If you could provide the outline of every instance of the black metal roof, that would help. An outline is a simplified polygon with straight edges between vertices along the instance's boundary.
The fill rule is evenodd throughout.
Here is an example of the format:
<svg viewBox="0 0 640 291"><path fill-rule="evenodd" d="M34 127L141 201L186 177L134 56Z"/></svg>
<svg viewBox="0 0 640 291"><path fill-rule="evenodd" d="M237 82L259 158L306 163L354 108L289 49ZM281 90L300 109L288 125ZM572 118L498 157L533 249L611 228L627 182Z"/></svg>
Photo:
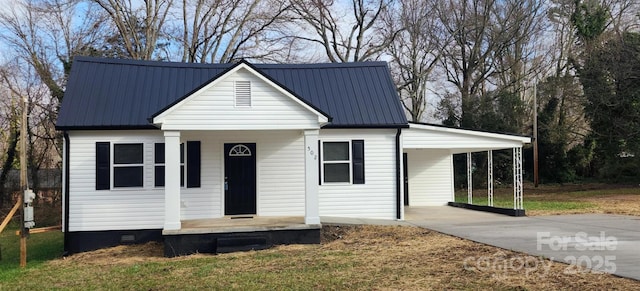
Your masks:
<svg viewBox="0 0 640 291"><path fill-rule="evenodd" d="M201 64L75 57L56 125L60 130L81 129L132 129L155 128L148 119L208 83L237 64ZM407 122L387 66L385 62L363 62L357 63L311 64L248 64L253 68L319 111L331 118L331 123L324 127L407 127Z"/></svg>

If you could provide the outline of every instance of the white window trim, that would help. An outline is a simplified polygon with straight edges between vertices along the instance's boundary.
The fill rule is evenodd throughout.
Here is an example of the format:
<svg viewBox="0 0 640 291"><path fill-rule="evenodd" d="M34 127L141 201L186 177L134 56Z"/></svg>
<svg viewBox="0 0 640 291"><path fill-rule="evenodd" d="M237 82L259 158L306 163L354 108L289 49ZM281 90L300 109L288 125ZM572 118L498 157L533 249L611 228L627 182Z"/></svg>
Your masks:
<svg viewBox="0 0 640 291"><path fill-rule="evenodd" d="M320 173L321 181L321 185L353 185L353 165L352 140L321 140L320 148L321 154L321 162L320 160L321 166ZM324 173L324 168L325 164L343 164L348 162L349 172L349 182L325 182ZM349 160L335 161L325 161L324 148L324 142L329 143L348 143Z"/></svg>
<svg viewBox="0 0 640 291"><path fill-rule="evenodd" d="M141 190L145 188L145 165L144 160L145 142L130 142L124 141L126 142L111 142L110 145L110 190ZM114 169L117 167L142 167L143 174L142 177L142 186L130 187L115 187L115 180ZM142 164L115 164L115 145L119 145L121 144L138 144L142 145Z"/></svg>

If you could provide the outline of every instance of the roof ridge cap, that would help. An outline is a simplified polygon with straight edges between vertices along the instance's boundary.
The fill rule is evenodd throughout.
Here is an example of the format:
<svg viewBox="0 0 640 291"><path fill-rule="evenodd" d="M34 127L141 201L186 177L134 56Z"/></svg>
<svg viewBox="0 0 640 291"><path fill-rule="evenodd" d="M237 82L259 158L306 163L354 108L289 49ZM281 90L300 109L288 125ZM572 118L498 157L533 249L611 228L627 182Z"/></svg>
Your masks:
<svg viewBox="0 0 640 291"><path fill-rule="evenodd" d="M74 56L74 62L98 63L107 64L116 64L136 66L157 67L174 67L193 68L228 67L233 65L236 63L192 63L169 61L145 60L126 59L85 56ZM344 62L334 63L256 63L245 61L259 68L290 68L294 69L313 68L343 68L366 67L374 67L387 66L387 62L383 61Z"/></svg>
<svg viewBox="0 0 640 291"><path fill-rule="evenodd" d="M127 59L94 57L86 56L74 56L74 62L96 63L107 64L117 64L134 66L157 67L171 67L194 68L212 68L210 67L225 68L234 65L234 63L191 63L168 61L146 60Z"/></svg>

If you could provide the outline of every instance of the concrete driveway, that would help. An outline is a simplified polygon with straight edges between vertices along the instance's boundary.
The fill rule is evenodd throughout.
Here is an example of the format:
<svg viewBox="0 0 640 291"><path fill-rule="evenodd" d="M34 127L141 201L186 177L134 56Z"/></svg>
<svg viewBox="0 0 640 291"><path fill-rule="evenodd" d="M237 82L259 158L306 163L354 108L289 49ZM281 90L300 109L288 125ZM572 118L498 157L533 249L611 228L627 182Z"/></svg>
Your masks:
<svg viewBox="0 0 640 291"><path fill-rule="evenodd" d="M568 263L567 272L578 271L571 266L579 265L586 266L596 270L611 273L619 276L640 280L640 217L615 215L595 214L519 217L515 217L445 206L439 207L408 207L404 215L407 223L494 246L538 256L543 256L559 262Z"/></svg>

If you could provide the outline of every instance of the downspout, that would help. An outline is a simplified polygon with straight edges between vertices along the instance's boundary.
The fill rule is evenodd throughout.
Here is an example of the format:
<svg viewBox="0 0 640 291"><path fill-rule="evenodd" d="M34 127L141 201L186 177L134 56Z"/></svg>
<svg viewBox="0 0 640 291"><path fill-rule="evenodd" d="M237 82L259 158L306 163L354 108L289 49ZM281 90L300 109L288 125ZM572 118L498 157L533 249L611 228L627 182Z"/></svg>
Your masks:
<svg viewBox="0 0 640 291"><path fill-rule="evenodd" d="M397 127L396 140L395 138L396 145L396 149L395 153L396 159L396 218L401 220L401 188L400 183L402 182L401 171L401 161L400 157L401 155L400 141L401 133L402 129Z"/></svg>
<svg viewBox="0 0 640 291"><path fill-rule="evenodd" d="M68 254L69 240L69 194L70 168L70 142L68 133L65 130L63 134L64 142L64 153L63 151L64 159L64 169L63 167L64 175L64 205L64 252L63 256Z"/></svg>

